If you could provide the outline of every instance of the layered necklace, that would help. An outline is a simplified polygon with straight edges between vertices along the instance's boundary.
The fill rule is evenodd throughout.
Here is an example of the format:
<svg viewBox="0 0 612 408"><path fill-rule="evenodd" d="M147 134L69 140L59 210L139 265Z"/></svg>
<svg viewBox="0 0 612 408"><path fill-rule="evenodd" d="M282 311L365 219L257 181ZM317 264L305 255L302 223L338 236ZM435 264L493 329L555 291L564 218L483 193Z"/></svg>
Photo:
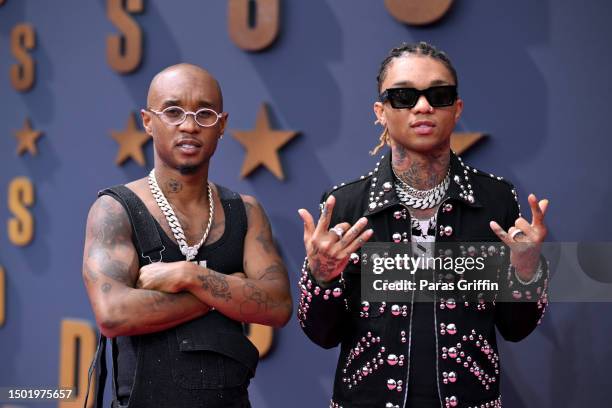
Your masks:
<svg viewBox="0 0 612 408"><path fill-rule="evenodd" d="M415 209L429 209L441 203L450 184L450 167L444 179L436 186L428 190L419 190L410 186L399 177L393 168L392 169L396 178L395 189L400 201Z"/></svg>
<svg viewBox="0 0 612 408"><path fill-rule="evenodd" d="M155 176L155 170L152 169L148 177L148 181L151 192L157 203L160 209L164 215L179 246L181 253L185 256L187 261L193 260L196 256L200 248L208 237L214 216L214 202L210 183L207 183L207 188L209 204L209 219L201 240L196 244L190 247L187 243L183 228L181 227L180 223L173 210L159 186Z"/></svg>

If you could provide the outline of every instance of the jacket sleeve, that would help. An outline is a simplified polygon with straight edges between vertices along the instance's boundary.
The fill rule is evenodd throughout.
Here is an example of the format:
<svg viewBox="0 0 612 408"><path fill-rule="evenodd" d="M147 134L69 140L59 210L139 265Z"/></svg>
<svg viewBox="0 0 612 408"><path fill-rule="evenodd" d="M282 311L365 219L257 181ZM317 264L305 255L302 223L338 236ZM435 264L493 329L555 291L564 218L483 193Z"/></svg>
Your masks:
<svg viewBox="0 0 612 408"><path fill-rule="evenodd" d="M548 296L547 291L549 272L549 264L545 258L541 256L539 267L533 280L529 282L521 281L509 261L509 250L506 262L502 264L501 274L499 279L501 295L496 305L496 325L503 338L509 341L517 342L528 336L540 323L548 303ZM517 218L521 215L515 188L512 185L508 200L509 206L503 227L506 231L512 226Z"/></svg>
<svg viewBox="0 0 612 408"><path fill-rule="evenodd" d="M317 283L309 270L307 259L305 259L299 283L299 304L297 310L297 316L301 327L307 336L315 343L325 348L331 348L336 346L341 342L345 324L347 320L348 307L345 288L345 282L342 275L337 279L324 286ZM339 218L337 203L330 224L334 226ZM330 193L324 193L320 202L324 203Z"/></svg>

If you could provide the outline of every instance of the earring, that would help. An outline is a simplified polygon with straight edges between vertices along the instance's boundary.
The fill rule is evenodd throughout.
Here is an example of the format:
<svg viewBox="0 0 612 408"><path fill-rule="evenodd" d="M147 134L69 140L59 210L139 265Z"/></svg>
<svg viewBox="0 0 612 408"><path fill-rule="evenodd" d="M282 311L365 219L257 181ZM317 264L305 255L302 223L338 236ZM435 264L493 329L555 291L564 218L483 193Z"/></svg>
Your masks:
<svg viewBox="0 0 612 408"><path fill-rule="evenodd" d="M219 140L223 139L224 134L222 133L221 135L220 133Z"/></svg>

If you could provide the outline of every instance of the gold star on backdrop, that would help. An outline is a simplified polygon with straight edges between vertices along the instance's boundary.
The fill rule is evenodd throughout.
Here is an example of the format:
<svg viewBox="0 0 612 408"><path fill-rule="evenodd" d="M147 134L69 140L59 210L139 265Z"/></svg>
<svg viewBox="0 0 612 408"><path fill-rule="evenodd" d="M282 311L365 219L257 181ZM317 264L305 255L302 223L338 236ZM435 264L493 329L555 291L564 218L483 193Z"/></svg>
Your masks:
<svg viewBox="0 0 612 408"><path fill-rule="evenodd" d="M37 149L36 142L38 138L42 135L42 132L33 130L30 123L29 119L26 118L24 122L23 128L15 132L15 135L19 143L17 149L17 155L22 155L27 150L32 155L37 155Z"/></svg>
<svg viewBox="0 0 612 408"><path fill-rule="evenodd" d="M460 155L471 148L475 144L481 139L485 137L487 134L476 132L456 132L451 135L451 149L458 155Z"/></svg>
<svg viewBox="0 0 612 408"><path fill-rule="evenodd" d="M145 166L145 159L143 151L143 147L151 137L146 133L138 130L134 113L132 112L129 117L126 130L120 131L111 131L112 138L118 142L119 146L119 150L115 161L117 165L123 164L127 159L131 158L141 166Z"/></svg>
<svg viewBox="0 0 612 408"><path fill-rule="evenodd" d="M265 166L269 170L280 180L284 180L284 175L278 152L286 143L299 134L299 132L291 130L282 131L280 130L274 130L270 128L269 117L267 105L263 103L257 115L255 130L231 130L233 137L241 143L246 150L246 156L243 163L240 176L243 178L247 176L261 165Z"/></svg>

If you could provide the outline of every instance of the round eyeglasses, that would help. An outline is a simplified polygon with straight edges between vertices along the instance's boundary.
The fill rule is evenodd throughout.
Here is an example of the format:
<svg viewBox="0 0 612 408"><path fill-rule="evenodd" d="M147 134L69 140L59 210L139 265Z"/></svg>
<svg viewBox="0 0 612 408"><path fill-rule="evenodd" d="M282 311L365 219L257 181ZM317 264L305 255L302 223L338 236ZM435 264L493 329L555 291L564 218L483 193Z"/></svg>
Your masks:
<svg viewBox="0 0 612 408"><path fill-rule="evenodd" d="M178 126L183 123L186 119L188 115L193 115L196 123L202 127L213 127L223 115L211 109L207 108L202 108L195 112L190 111L186 111L182 108L178 106L170 106L160 111L149 108L146 109L159 116L166 124Z"/></svg>

